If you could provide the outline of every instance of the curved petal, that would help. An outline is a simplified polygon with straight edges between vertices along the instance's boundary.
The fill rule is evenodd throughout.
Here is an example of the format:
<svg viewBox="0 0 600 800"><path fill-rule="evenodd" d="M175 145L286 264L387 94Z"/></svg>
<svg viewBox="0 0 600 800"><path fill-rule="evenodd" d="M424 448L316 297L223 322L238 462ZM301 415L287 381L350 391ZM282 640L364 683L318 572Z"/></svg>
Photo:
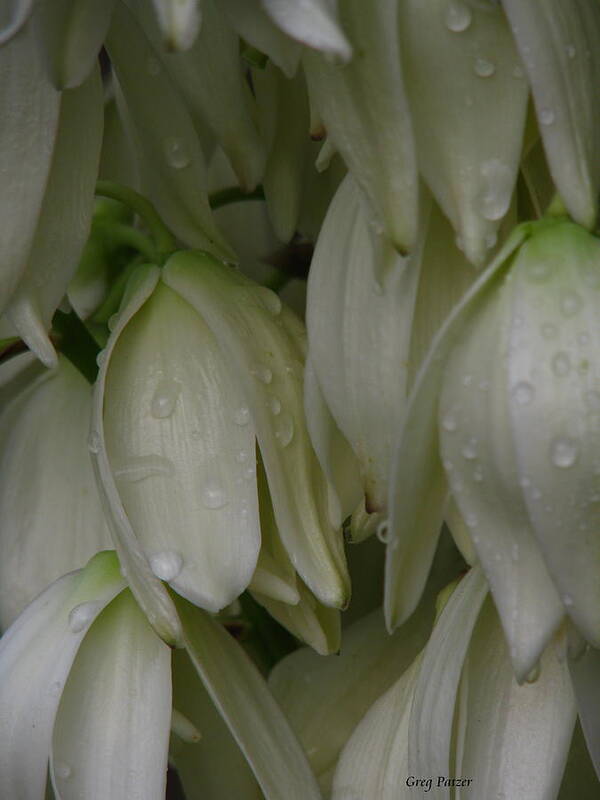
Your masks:
<svg viewBox="0 0 600 800"><path fill-rule="evenodd" d="M127 517L157 577L168 581L175 590L196 604L214 613L235 600L252 579L260 546L260 531L256 482L255 433L245 400L213 334L194 309L161 282L150 297L119 334L110 357L104 392L104 429L108 457Z"/></svg>
<svg viewBox="0 0 600 800"><path fill-rule="evenodd" d="M600 544L597 534L600 523L600 491L598 448L600 441L600 267L600 240L567 220L539 228L520 251L511 269L510 299L513 322L508 341L507 380L513 391L520 392L522 402L510 402L510 419L523 495L535 535L567 612L592 645L600 647L600 583L598 579Z"/></svg>
<svg viewBox="0 0 600 800"><path fill-rule="evenodd" d="M172 50L187 50L193 45L201 26L205 0L167 0L152 0L158 21L167 49Z"/></svg>
<svg viewBox="0 0 600 800"><path fill-rule="evenodd" d="M315 778L287 721L256 668L239 645L225 630L208 615L180 598L174 597L183 624L186 649L205 687L251 767L267 800L320 800L320 795Z"/></svg>
<svg viewBox="0 0 600 800"><path fill-rule="evenodd" d="M173 604L165 588L152 570L123 506L107 454L104 425L104 400L107 371L113 349L121 332L129 321L151 296L159 279L159 270L155 267L141 266L130 278L122 304L120 313L106 347L100 358L98 377L94 391L89 441L88 445L105 514L119 558L131 589L152 625L162 638L170 644L178 641L181 634L179 621Z"/></svg>
<svg viewBox="0 0 600 800"><path fill-rule="evenodd" d="M95 65L109 26L115 0L51 0L43 0L37 3L34 19L38 38L46 63L49 76L54 86L60 90L76 87L86 80Z"/></svg>
<svg viewBox="0 0 600 800"><path fill-rule="evenodd" d="M22 613L0 640L0 723L3 732L0 753L0 792L3 797L24 800L39 800L44 791L54 722L61 695L77 651L92 621L125 586L113 552L103 552L94 557L84 569L64 576L50 586Z"/></svg>
<svg viewBox="0 0 600 800"><path fill-rule="evenodd" d="M300 0L261 0L262 6L271 19L289 36L302 44L343 60L348 60L352 54L352 49L340 26L337 14L337 0Z"/></svg>
<svg viewBox="0 0 600 800"><path fill-rule="evenodd" d="M405 409L412 320L420 270L420 248L416 249L407 261L389 247L381 247L381 242L370 229L360 190L350 175L341 185L331 205L319 237L309 273L307 303L307 323L311 361L324 397L340 429L352 447L360 463L368 511L385 511L392 452L390 432L399 426ZM382 274L382 283L378 283L378 274Z"/></svg>
<svg viewBox="0 0 600 800"><path fill-rule="evenodd" d="M376 232L384 232L398 252L407 252L416 241L418 220L418 179L410 112L405 92L398 41L397 3L393 0L383 0L370 8L360 0L348 0L343 4L342 17L344 26L360 54L344 66L336 65L319 53L305 51L303 57L311 98L326 128L328 137L342 156L368 200L373 227Z"/></svg>
<svg viewBox="0 0 600 800"><path fill-rule="evenodd" d="M30 247L27 264L16 290L7 309L7 316L24 340L46 366L55 366L56 354L46 332L56 309L67 291L68 283L75 272L90 230L102 137L102 84L98 66L86 82L79 87L62 93L59 123L52 156L52 165L48 178L35 234Z"/></svg>
<svg viewBox="0 0 600 800"><path fill-rule="evenodd" d="M594 0L575 0L567 6L559 0L503 0L503 7L510 21L532 88L538 118L550 169L558 191L572 216L577 222L590 229L595 225L598 209L597 197L600 186L600 148L596 134L600 121L600 55L596 44L600 35L600 9Z"/></svg>
<svg viewBox="0 0 600 800"><path fill-rule="evenodd" d="M509 238L489 266L454 308L432 341L430 349L415 382L397 443L390 486L390 518L386 562L384 605L388 627L392 629L405 620L413 611L423 590L441 527L446 490L443 468L439 458L437 421L439 398L443 376L445 358L462 330L462 326L471 309L471 304L505 262L528 234L528 226L519 226Z"/></svg>
<svg viewBox="0 0 600 800"><path fill-rule="evenodd" d="M84 564L97 552L111 546L109 533L97 493L87 446L91 408L91 389L83 377L63 356L56 370L40 372L29 380L3 409L0 419L0 575L0 627L4 630L36 595L58 577Z"/></svg>
<svg viewBox="0 0 600 800"><path fill-rule="evenodd" d="M205 254L180 252L171 257L164 270L163 280L197 310L212 331L241 384L254 422L268 481L279 531L291 561L311 591L326 605L343 608L348 598L348 580L341 535L330 523L328 511L328 486L309 441L302 404L302 372L304 355L300 338L291 334L289 327L292 312L282 308L279 298L271 291L253 284L238 273ZM296 321L301 333L303 325Z"/></svg>
<svg viewBox="0 0 600 800"><path fill-rule="evenodd" d="M63 692L54 727L52 742L51 777L57 800L106 800L164 800L171 713L171 649L154 633L129 591L124 591L101 613L89 630L75 659Z"/></svg>
<svg viewBox="0 0 600 800"><path fill-rule="evenodd" d="M487 251L494 243L499 224L509 207L518 172L527 107L528 89L509 27L500 6L488 3L407 0L399 5L402 54L405 60L406 79L421 171L432 192L457 232L461 246L470 261L480 266L485 260Z"/></svg>
<svg viewBox="0 0 600 800"><path fill-rule="evenodd" d="M473 779L470 787L460 789L460 800L478 800L482 797L504 796L508 798L521 797L530 800L550 800L557 797L569 749L576 717L574 700L566 663L557 646L549 647L540 661L540 672L532 682L519 686L515 679L502 631L492 602L488 599L482 610L470 644L465 670L467 678L466 729L460 773Z"/></svg>
<svg viewBox="0 0 600 800"><path fill-rule="evenodd" d="M191 119L177 88L166 72L160 57L131 13L123 4L119 3L116 8L106 45L123 95L118 94L122 116L140 162L142 183L161 215L177 236L192 246L207 248L221 257L232 257L231 250L216 227L208 204L206 170L203 153Z"/></svg>
<svg viewBox="0 0 600 800"><path fill-rule="evenodd" d="M12 38L16 36L27 21L33 9L33 0L10 0L5 5L1 12L0 21L0 45L5 45Z"/></svg>

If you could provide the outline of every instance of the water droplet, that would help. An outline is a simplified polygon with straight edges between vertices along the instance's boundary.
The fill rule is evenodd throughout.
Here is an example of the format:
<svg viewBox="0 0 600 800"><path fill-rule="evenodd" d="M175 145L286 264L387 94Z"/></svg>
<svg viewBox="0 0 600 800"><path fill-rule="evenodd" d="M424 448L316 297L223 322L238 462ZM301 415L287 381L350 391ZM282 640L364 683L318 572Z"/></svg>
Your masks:
<svg viewBox="0 0 600 800"><path fill-rule="evenodd" d="M106 352L105 350L101 350L97 353L96 358L96 362L98 366L98 367L102 367L106 359Z"/></svg>
<svg viewBox="0 0 600 800"><path fill-rule="evenodd" d="M273 377L272 372L268 367L261 363L255 365L251 370L251 374L255 377L261 382L267 385L271 383Z"/></svg>
<svg viewBox="0 0 600 800"><path fill-rule="evenodd" d="M521 381L514 386L511 391L511 395L516 404L524 406L529 404L534 400L535 392L534 387L529 383L525 381Z"/></svg>
<svg viewBox="0 0 600 800"><path fill-rule="evenodd" d="M565 594L562 599L563 599L563 602L566 607L570 607L574 605L574 601L571 595L567 594Z"/></svg>
<svg viewBox="0 0 600 800"><path fill-rule="evenodd" d="M600 410L600 392L594 390L590 390L585 393L584 398L585 402L591 409L596 410Z"/></svg>
<svg viewBox="0 0 600 800"><path fill-rule="evenodd" d="M248 451L242 449L237 453L235 458L238 463L243 463L247 462L249 458L249 454Z"/></svg>
<svg viewBox="0 0 600 800"><path fill-rule="evenodd" d="M583 303L581 298L576 292L568 291L563 294L560 303L560 309L564 316L571 317L577 314L582 307Z"/></svg>
<svg viewBox="0 0 600 800"><path fill-rule="evenodd" d="M181 555L175 551L171 550L165 550L150 556L149 561L151 569L155 576L164 581L170 581L174 579L180 574L183 567L183 559Z"/></svg>
<svg viewBox="0 0 600 800"><path fill-rule="evenodd" d="M466 525L470 528L477 526L478 522L478 518L476 514L472 513L467 513L465 517L465 521Z"/></svg>
<svg viewBox="0 0 600 800"><path fill-rule="evenodd" d="M90 453L97 454L100 448L101 440L100 434L96 431L92 431L89 435L88 440L88 449Z"/></svg>
<svg viewBox="0 0 600 800"><path fill-rule="evenodd" d="M541 327L542 336L547 339L551 339L556 337L558 333L557 327L552 323L544 323Z"/></svg>
<svg viewBox="0 0 600 800"><path fill-rule="evenodd" d="M472 375L468 374L463 376L462 381L463 386L467 387L471 385L473 380L473 379Z"/></svg>
<svg viewBox="0 0 600 800"><path fill-rule="evenodd" d="M98 610L97 604L93 602L84 602L74 607L70 612L68 618L68 625L70 630L74 633L79 633L88 627L94 618Z"/></svg>
<svg viewBox="0 0 600 800"><path fill-rule="evenodd" d="M205 507L209 509L219 509L225 506L228 501L226 494L222 487L215 481L208 481L204 487L202 493L202 501Z"/></svg>
<svg viewBox="0 0 600 800"><path fill-rule="evenodd" d="M281 407L281 402L277 396L271 395L268 402L271 413L276 416L280 414L282 406Z"/></svg>
<svg viewBox="0 0 600 800"><path fill-rule="evenodd" d="M250 420L250 412L248 408L243 406L235 410L233 417L235 424L239 426L244 426L248 424Z"/></svg>
<svg viewBox="0 0 600 800"><path fill-rule="evenodd" d="M389 543L390 539L391 531L389 526L389 522L386 518L379 523L376 533L378 539L385 544Z"/></svg>
<svg viewBox="0 0 600 800"><path fill-rule="evenodd" d="M458 426L457 420L454 415L450 412L449 412L443 416L442 421L442 428L448 432L453 432L457 430Z"/></svg>
<svg viewBox="0 0 600 800"><path fill-rule="evenodd" d="M53 681L49 688L49 693L52 697L56 697L60 696L63 690L63 683L59 681Z"/></svg>
<svg viewBox="0 0 600 800"><path fill-rule="evenodd" d="M540 500L542 496L542 493L540 489L536 487L534 487L531 491L531 496L533 500Z"/></svg>
<svg viewBox="0 0 600 800"><path fill-rule="evenodd" d="M491 250L496 245L498 238L498 233L494 231L489 233L485 237L485 243L486 249Z"/></svg>
<svg viewBox="0 0 600 800"><path fill-rule="evenodd" d="M174 473L174 464L169 459L159 455L148 455L129 459L126 463L114 467L113 472L116 479L129 483L135 483L156 476L172 476Z"/></svg>
<svg viewBox="0 0 600 800"><path fill-rule="evenodd" d="M119 315L120 314L116 313L110 316L107 323L108 327L110 331L113 331L117 324L119 319Z"/></svg>
<svg viewBox="0 0 600 800"><path fill-rule="evenodd" d="M254 464L250 464L252 465L247 466L243 473L246 480L252 480L256 475L256 469Z"/></svg>
<svg viewBox="0 0 600 800"><path fill-rule="evenodd" d="M59 762L54 762L53 767L54 776L61 780L65 780L69 779L72 774L72 768L67 764L63 762L57 761Z"/></svg>
<svg viewBox="0 0 600 800"><path fill-rule="evenodd" d="M384 295L384 288L382 284L379 280L375 279L372 285L374 294L380 297Z"/></svg>
<svg viewBox="0 0 600 800"><path fill-rule="evenodd" d="M173 413L181 390L181 386L178 381L164 379L159 382L154 393L151 403L151 415L157 419L162 419L170 417Z"/></svg>
<svg viewBox="0 0 600 800"><path fill-rule="evenodd" d="M256 290L264 307L273 315L277 315L281 312L282 306L281 300L275 292L266 287L260 287Z"/></svg>
<svg viewBox="0 0 600 800"><path fill-rule="evenodd" d="M168 165L174 169L182 169L188 166L191 162L191 158L182 140L178 137L168 137L164 143L164 153Z"/></svg>
<svg viewBox="0 0 600 800"><path fill-rule="evenodd" d="M589 344L590 338L589 334L586 332L582 332L577 336L577 340L578 342L581 346L585 346Z"/></svg>
<svg viewBox="0 0 600 800"><path fill-rule="evenodd" d="M527 674L525 679L528 684L532 684L536 682L539 678L541 673L541 669L539 663Z"/></svg>
<svg viewBox="0 0 600 800"><path fill-rule="evenodd" d="M511 73L514 78L518 79L522 79L524 76L524 71L522 67L518 65L513 68L512 73Z"/></svg>
<svg viewBox="0 0 600 800"><path fill-rule="evenodd" d="M448 5L446 11L445 20L447 28L452 32L459 33L467 30L471 23L472 19L472 14L470 8L457 0L451 0Z"/></svg>
<svg viewBox="0 0 600 800"><path fill-rule="evenodd" d="M475 437L471 437L463 446L461 450L461 453L464 458L468 460L474 460L477 456L477 440Z"/></svg>
<svg viewBox="0 0 600 800"><path fill-rule="evenodd" d="M146 67L148 74L154 77L160 73L161 69L160 63L157 59L153 57L149 57L146 63Z"/></svg>
<svg viewBox="0 0 600 800"><path fill-rule="evenodd" d="M530 487L531 483L531 479L529 477L525 476L519 480L519 484L522 488L526 488Z"/></svg>
<svg viewBox="0 0 600 800"><path fill-rule="evenodd" d="M576 55L576 49L574 45L570 44L566 47L567 56L571 59L574 59Z"/></svg>
<svg viewBox="0 0 600 800"><path fill-rule="evenodd" d="M472 475L474 481L480 483L483 481L484 476L482 467L479 465L474 469L473 473L473 477Z"/></svg>
<svg viewBox="0 0 600 800"><path fill-rule="evenodd" d="M286 447L292 441L294 433L294 422L292 416L286 412L282 412L277 418L275 429L275 435L278 442L281 447Z"/></svg>
<svg viewBox="0 0 600 800"><path fill-rule="evenodd" d="M554 111L550 108L541 108L539 114L539 120L542 125L548 126L554 123L555 117Z"/></svg>
<svg viewBox="0 0 600 800"><path fill-rule="evenodd" d="M481 164L480 171L483 182L483 189L480 196L481 214L486 220L493 221L501 219L509 208L514 179L513 171L498 159L491 159Z"/></svg>
<svg viewBox="0 0 600 800"><path fill-rule="evenodd" d="M579 451L578 443L572 438L567 436L559 436L552 441L550 449L552 463L557 467L562 468L569 468L575 463L578 457Z"/></svg>
<svg viewBox="0 0 600 800"><path fill-rule="evenodd" d="M554 374L558 377L565 377L571 372L571 364L569 354L561 350L554 355L551 361L551 367Z"/></svg>
<svg viewBox="0 0 600 800"><path fill-rule="evenodd" d="M476 75L483 78L491 77L495 72L496 68L493 62L483 58L476 58L474 65L474 70Z"/></svg>
<svg viewBox="0 0 600 800"><path fill-rule="evenodd" d="M517 543L513 543L511 547L511 557L513 561L518 562L520 555L520 551L519 544Z"/></svg>

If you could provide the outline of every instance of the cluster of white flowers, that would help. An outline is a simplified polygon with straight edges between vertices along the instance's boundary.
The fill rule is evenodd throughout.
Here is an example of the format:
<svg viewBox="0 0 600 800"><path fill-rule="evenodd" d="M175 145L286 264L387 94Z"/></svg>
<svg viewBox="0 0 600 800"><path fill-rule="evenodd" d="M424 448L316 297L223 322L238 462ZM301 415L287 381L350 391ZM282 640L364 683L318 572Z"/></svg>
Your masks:
<svg viewBox="0 0 600 800"><path fill-rule="evenodd" d="M417 800L592 800L600 796L600 237L600 4L595 0L5 0L0 9L0 664L0 799L5 800Z"/></svg>

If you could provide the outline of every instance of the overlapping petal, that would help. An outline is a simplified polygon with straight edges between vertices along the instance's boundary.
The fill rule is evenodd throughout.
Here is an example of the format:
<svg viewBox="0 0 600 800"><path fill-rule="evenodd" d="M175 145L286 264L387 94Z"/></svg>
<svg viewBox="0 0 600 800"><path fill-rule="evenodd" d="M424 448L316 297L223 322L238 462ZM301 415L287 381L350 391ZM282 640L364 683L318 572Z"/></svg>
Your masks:
<svg viewBox="0 0 600 800"><path fill-rule="evenodd" d="M204 3L199 0L153 0L153 3L161 31L168 49L177 50L187 50L193 45L201 25L204 8Z"/></svg>
<svg viewBox="0 0 600 800"><path fill-rule="evenodd" d="M343 60L348 60L352 54L352 49L340 25L337 13L337 0L268 0L261 0L262 6L271 19L287 34L293 39L309 47Z"/></svg>

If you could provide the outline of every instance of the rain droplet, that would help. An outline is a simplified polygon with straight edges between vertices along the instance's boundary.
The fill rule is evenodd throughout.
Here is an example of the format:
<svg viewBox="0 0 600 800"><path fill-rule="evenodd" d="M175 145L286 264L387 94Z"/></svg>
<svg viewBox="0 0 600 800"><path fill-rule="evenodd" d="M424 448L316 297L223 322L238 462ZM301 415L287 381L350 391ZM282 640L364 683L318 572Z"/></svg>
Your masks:
<svg viewBox="0 0 600 800"><path fill-rule="evenodd" d="M235 424L240 426L244 426L248 424L250 420L250 412L248 408L244 406L242 406L235 411L233 417Z"/></svg>
<svg viewBox="0 0 600 800"><path fill-rule="evenodd" d="M151 415L157 419L162 419L170 417L173 413L181 390L181 386L177 381L164 379L160 381L154 393L151 403Z"/></svg>
<svg viewBox="0 0 600 800"><path fill-rule="evenodd" d="M113 471L116 479L129 483L135 483L156 476L172 476L174 473L174 465L169 459L159 455L148 455L129 459L125 464L115 466Z"/></svg>
<svg viewBox="0 0 600 800"><path fill-rule="evenodd" d="M524 71L522 67L518 65L513 68L512 72L512 76L517 79L521 79L524 75Z"/></svg>
<svg viewBox="0 0 600 800"><path fill-rule="evenodd" d="M574 605L574 601L571 595L567 594L566 593L563 597L563 602L566 607L570 607Z"/></svg>
<svg viewBox="0 0 600 800"><path fill-rule="evenodd" d="M101 350L97 353L96 358L96 362L98 366L98 367L102 367L106 359L106 352L105 350Z"/></svg>
<svg viewBox="0 0 600 800"><path fill-rule="evenodd" d="M382 543L386 544L390 541L390 537L391 531L389 526L389 522L387 519L383 519L378 525L376 533L377 537Z"/></svg>
<svg viewBox="0 0 600 800"><path fill-rule="evenodd" d="M242 449L237 453L235 458L238 463L244 463L249 460L249 455L248 451Z"/></svg>
<svg viewBox="0 0 600 800"><path fill-rule="evenodd" d="M478 518L476 514L472 513L467 513L465 517L465 522L468 527L471 528L475 527L478 523Z"/></svg>
<svg viewBox="0 0 600 800"><path fill-rule="evenodd" d="M461 450L461 453L464 458L468 460L474 460L477 456L477 439L473 436L469 441L465 443Z"/></svg>
<svg viewBox="0 0 600 800"><path fill-rule="evenodd" d="M165 550L150 556L149 561L151 569L155 576L161 580L170 581L174 579L180 574L183 567L183 559L181 555L175 551L171 550Z"/></svg>
<svg viewBox="0 0 600 800"><path fill-rule="evenodd" d="M513 543L511 547L511 557L513 561L518 562L520 555L520 549L518 544L517 543Z"/></svg>
<svg viewBox="0 0 600 800"><path fill-rule="evenodd" d="M88 440L88 449L90 453L97 454L100 448L101 440L100 434L96 431L92 431L89 435Z"/></svg>
<svg viewBox="0 0 600 800"><path fill-rule="evenodd" d="M486 249L490 250L496 245L498 238L497 232L493 231L485 235L485 243Z"/></svg>
<svg viewBox="0 0 600 800"><path fill-rule="evenodd" d="M63 762L57 761L59 762L54 762L53 767L54 776L61 780L65 780L69 779L72 774L72 768L67 764Z"/></svg>
<svg viewBox="0 0 600 800"><path fill-rule="evenodd" d="M263 305L272 315L277 315L281 312L282 306L281 300L275 292L266 287L260 287L256 290L259 295Z"/></svg>
<svg viewBox="0 0 600 800"><path fill-rule="evenodd" d="M555 119L555 115L553 110L549 108L541 108L539 114L539 120L542 125L547 126L552 125Z"/></svg>
<svg viewBox="0 0 600 800"><path fill-rule="evenodd" d="M277 418L275 429L275 435L278 442L281 447L286 447L292 441L294 433L294 422L292 416L286 412L282 412Z"/></svg>
<svg viewBox="0 0 600 800"><path fill-rule="evenodd" d="M564 316L571 317L579 312L583 305L581 297L573 291L568 291L563 294L560 303L560 309Z"/></svg>
<svg viewBox="0 0 600 800"><path fill-rule="evenodd" d="M536 283L544 283L550 276L552 271L551 266L548 262L540 261L531 263L527 271L527 276L530 281Z"/></svg>
<svg viewBox="0 0 600 800"><path fill-rule="evenodd" d="M570 44L566 47L567 56L571 59L575 58L576 54L576 49L574 45Z"/></svg>
<svg viewBox="0 0 600 800"><path fill-rule="evenodd" d="M481 483L483 480L484 476L482 467L479 465L474 469L473 474L473 480L476 482Z"/></svg>
<svg viewBox="0 0 600 800"><path fill-rule="evenodd" d="M552 357L551 365L553 373L558 377L565 377L571 372L571 364L569 354L563 351L562 351L557 353Z"/></svg>
<svg viewBox="0 0 600 800"><path fill-rule="evenodd" d="M119 315L120 314L116 313L110 316L107 323L108 327L110 331L113 331L117 324L119 319Z"/></svg>
<svg viewBox="0 0 600 800"><path fill-rule="evenodd" d="M449 432L453 432L457 430L458 426L457 420L453 414L450 412L443 416L442 425L443 429Z"/></svg>
<svg viewBox="0 0 600 800"><path fill-rule="evenodd" d="M534 387L529 383L525 381L521 381L514 386L511 391L511 395L514 401L519 405L523 406L528 405L533 401L535 393Z"/></svg>
<svg viewBox="0 0 600 800"><path fill-rule="evenodd" d="M281 407L281 402L277 396L271 395L269 399L269 407L272 414L276 416L280 414L282 406Z"/></svg>
<svg viewBox="0 0 600 800"><path fill-rule="evenodd" d="M168 137L164 143L164 153L168 165L174 169L182 169L188 166L191 162L190 156L182 140L178 137Z"/></svg>
<svg viewBox="0 0 600 800"><path fill-rule="evenodd" d="M78 633L87 628L95 616L98 610L97 604L93 602L84 602L74 607L70 612L68 618L68 625L70 630L74 633Z"/></svg>
<svg viewBox="0 0 600 800"><path fill-rule="evenodd" d="M482 58L476 58L474 65L474 70L476 75L483 78L491 77L495 73L496 69L494 63L486 59Z"/></svg>
<svg viewBox="0 0 600 800"><path fill-rule="evenodd" d="M251 374L255 377L261 382L267 385L271 383L273 377L272 372L268 367L263 364L258 363L251 371Z"/></svg>
<svg viewBox="0 0 600 800"><path fill-rule="evenodd" d="M577 336L577 340L578 342L581 346L585 346L589 344L590 338L588 333L584 332L582 332Z"/></svg>
<svg viewBox="0 0 600 800"><path fill-rule="evenodd" d="M544 323L541 327L542 336L547 339L551 339L557 337L558 330L556 326L552 323Z"/></svg>
<svg viewBox="0 0 600 800"><path fill-rule="evenodd" d="M244 478L247 480L252 480L256 475L256 469L254 465L252 464L247 467L244 471Z"/></svg>
<svg viewBox="0 0 600 800"><path fill-rule="evenodd" d="M219 509L225 506L228 501L226 494L222 487L215 481L209 481L204 487L202 493L202 501L205 507L209 509Z"/></svg>
<svg viewBox="0 0 600 800"><path fill-rule="evenodd" d="M541 669L539 663L527 674L525 679L528 684L532 684L536 682L539 678L541 673Z"/></svg>
<svg viewBox="0 0 600 800"><path fill-rule="evenodd" d="M481 164L480 171L483 182L483 190L480 197L482 215L486 220L493 221L501 219L509 208L514 179L513 171L498 159L491 159Z"/></svg>
<svg viewBox="0 0 600 800"><path fill-rule="evenodd" d="M557 467L562 468L568 468L574 465L579 455L579 449L578 444L573 438L566 436L559 436L552 441L550 450L552 463Z"/></svg>
<svg viewBox="0 0 600 800"><path fill-rule="evenodd" d="M457 0L452 0L447 6L445 19L447 28L452 32L459 33L467 30L471 23L472 19L472 14L470 8Z"/></svg>

